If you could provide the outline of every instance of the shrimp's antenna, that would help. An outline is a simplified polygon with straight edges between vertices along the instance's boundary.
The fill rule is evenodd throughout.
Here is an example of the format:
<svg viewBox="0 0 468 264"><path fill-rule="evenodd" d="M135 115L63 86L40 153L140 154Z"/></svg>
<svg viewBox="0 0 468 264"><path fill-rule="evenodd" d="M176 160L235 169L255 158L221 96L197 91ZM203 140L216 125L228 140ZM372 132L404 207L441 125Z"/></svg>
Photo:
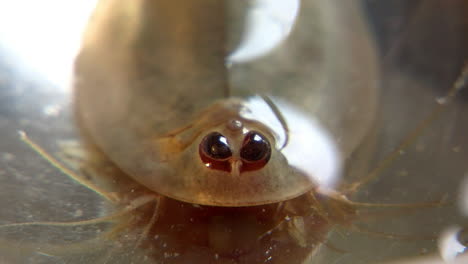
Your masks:
<svg viewBox="0 0 468 264"><path fill-rule="evenodd" d="M153 201L159 201L159 197L155 197L154 195L146 195L134 200L127 206L122 210L112 214L106 216L85 220L74 221L68 222L53 222L51 221L18 223L6 224L0 225L0 229L7 228L29 226L53 226L64 227L69 226L88 225L99 224L105 222L110 222L119 217L129 213L140 207Z"/></svg>
<svg viewBox="0 0 468 264"><path fill-rule="evenodd" d="M286 147L289 142L289 133L290 131L286 120L283 115L282 115L280 110L276 105L271 99L271 98L265 95L261 95L262 98L267 104L271 109L275 115L278 119L282 126L285 132L285 139L282 146L281 146L279 150L281 150Z"/></svg>
<svg viewBox="0 0 468 264"><path fill-rule="evenodd" d="M352 184L342 192L356 192L361 186L366 184L374 179L396 159L400 156L401 151L408 148L417 138L421 136L428 126L432 124L442 113L446 109L445 106L466 86L468 79L468 61L466 61L459 76L454 83L451 88L444 97L437 99L437 105L424 120L418 124L412 132L390 153L382 160L378 164L375 168L368 173L362 180Z"/></svg>
<svg viewBox="0 0 468 264"><path fill-rule="evenodd" d="M82 185L95 192L108 200L115 203L119 198L112 196L112 194L100 188L90 181L80 176L76 173L66 167L48 153L40 146L28 137L24 131L18 131L21 140L25 143L40 156L54 167L58 169L61 172L68 176Z"/></svg>

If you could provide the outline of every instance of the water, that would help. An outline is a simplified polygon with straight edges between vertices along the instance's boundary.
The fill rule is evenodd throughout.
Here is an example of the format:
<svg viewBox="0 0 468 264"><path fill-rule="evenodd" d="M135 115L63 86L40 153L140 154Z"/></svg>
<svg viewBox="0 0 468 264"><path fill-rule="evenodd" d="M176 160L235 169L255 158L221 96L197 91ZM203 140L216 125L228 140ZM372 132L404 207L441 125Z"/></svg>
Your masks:
<svg viewBox="0 0 468 264"><path fill-rule="evenodd" d="M444 103L444 110L409 147L398 152L397 157L379 173L377 179L362 187L360 191L350 196L353 201L380 203L408 203L448 201L445 205L435 208L417 208L408 210L372 209L363 211L358 224L361 229L370 232L354 232L350 226L329 233L328 246L321 246L320 253L311 258L310 263L372 263L412 256L437 254L437 237L450 226L466 226L466 219L451 202L459 198L459 184L466 172L467 147L465 122L466 96L462 94L455 99ZM365 148L377 149L346 165L350 171L357 166L359 173L348 175L347 182L353 183L362 176L362 166L371 168L396 147L437 105L437 98L444 99L447 91L458 75L465 55L463 33L465 29L462 18L464 5L462 0L451 6L439 1L422 1L418 4L395 1L391 4L380 4L370 1L367 6L374 16L372 27L378 32L382 57L382 91L379 103L379 116L375 135L370 135L361 153L369 153ZM108 205L100 196L69 179L43 160L20 140L17 131L22 130L52 154L60 154L59 143L76 138L76 132L70 120L69 95L50 83L32 77L4 55L1 74L2 86L0 90L1 168L0 173L2 209L0 213L1 223L11 223L41 221L75 221L103 216L108 209ZM138 251L133 253L131 232L122 232L131 236L121 239L116 251L109 251L115 244L92 244L102 251L92 252L89 245L71 244L62 248L37 248L38 244L58 242L64 245L69 242L84 241L104 231L109 226L103 225L68 227L37 226L3 229L0 260L9 263L85 263L105 259L125 261L131 259L137 263L152 262ZM179 258L181 253L168 250L162 256L167 259ZM213 255L213 263L223 261L222 257ZM58 257L66 251L69 259ZM167 248L168 244L162 242L159 248ZM292 225L302 226L297 219ZM266 264L272 259L265 255ZM16 249L17 243L23 249Z"/></svg>

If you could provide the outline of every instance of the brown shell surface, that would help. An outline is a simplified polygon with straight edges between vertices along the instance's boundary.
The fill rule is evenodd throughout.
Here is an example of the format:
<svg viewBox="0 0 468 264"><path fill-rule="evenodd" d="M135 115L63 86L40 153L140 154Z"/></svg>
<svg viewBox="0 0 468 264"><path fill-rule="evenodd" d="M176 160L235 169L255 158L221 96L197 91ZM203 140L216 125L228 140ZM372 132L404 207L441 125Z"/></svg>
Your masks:
<svg viewBox="0 0 468 264"><path fill-rule="evenodd" d="M374 49L357 7L339 8L329 1L303 1L295 26L287 39L267 56L245 64L226 66L227 47L231 38L229 31L232 15L227 12L226 1L202 0L203 4L198 1L141 1L135 2L103 1L98 6L88 26L82 47L76 62L75 83L75 113L85 139L103 152L112 162L136 181L157 193L182 201L206 205L229 206L259 205L291 199L316 187L315 175L307 175L288 164L288 160L278 147L272 150L271 160L263 169L242 173L240 177L207 169L198 156L198 146L203 137L234 118L247 124L247 129L258 130L271 137L272 145L276 145L273 131L268 131L268 125L254 120L245 120L240 114L248 97L259 94L275 97L294 105L303 113L319 121L327 130L339 148L342 158L346 159L358 145L371 127L374 120L377 93ZM358 59L360 64L358 68L350 66Z"/></svg>

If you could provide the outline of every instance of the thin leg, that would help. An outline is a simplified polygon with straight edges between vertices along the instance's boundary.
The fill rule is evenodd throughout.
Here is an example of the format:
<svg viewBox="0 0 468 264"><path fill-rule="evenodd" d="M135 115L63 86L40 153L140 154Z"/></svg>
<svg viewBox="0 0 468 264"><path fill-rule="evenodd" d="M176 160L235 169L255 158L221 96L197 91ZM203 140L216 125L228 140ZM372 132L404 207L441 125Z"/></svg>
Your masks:
<svg viewBox="0 0 468 264"><path fill-rule="evenodd" d="M0 248L8 249L10 247L15 250L20 250L23 252L34 252L46 256L65 256L85 254L94 250L101 250L105 244L109 242L110 233L114 232L113 230L109 230L95 238L88 240L69 244L65 243L66 244L29 243L25 241L21 241L17 243L14 241L5 241L0 239ZM153 195L145 195L133 200L119 211L110 215L93 219L70 222L37 222L23 223L0 225L0 230L10 228L30 226L49 226L70 227L74 227L86 225L99 224L106 222L112 222L123 216L127 215L138 208L151 202L158 201L160 197ZM111 249L105 256L111 256L115 248L110 244L105 247L110 247Z"/></svg>
<svg viewBox="0 0 468 264"><path fill-rule="evenodd" d="M148 196L143 196L138 198L134 200L128 205L121 210L117 212L107 216L95 218L87 220L74 221L70 222L55 222L49 221L39 222L17 223L0 225L0 229L5 228L17 227L28 226L64 226L64 227L68 226L89 225L101 223L106 222L110 222L119 217L129 213L142 206L152 201L159 200L159 197L151 195L146 195Z"/></svg>
<svg viewBox="0 0 468 264"><path fill-rule="evenodd" d="M436 100L438 103L428 116L418 124L408 136L397 146L395 150L390 153L381 161L378 164L374 169L370 171L366 177L359 181L350 185L342 191L344 193L352 193L357 191L362 186L375 179L382 171L390 166L400 155L401 151L408 148L418 138L424 133L427 129L443 112L446 108L444 107L465 87L468 80L468 62L466 62L459 76L443 99Z"/></svg>
<svg viewBox="0 0 468 264"><path fill-rule="evenodd" d="M438 207L449 204L451 202L447 202L445 196L438 200L429 202L413 203L390 203L392 204L384 203L373 203L357 202L349 200L345 196L340 193L336 192L332 190L328 190L318 189L317 193L326 197L333 200L355 207L379 208L411 208L434 207Z"/></svg>
<svg viewBox="0 0 468 264"><path fill-rule="evenodd" d="M384 232L372 231L363 228L356 225L352 225L350 229L356 232L361 233L379 238L390 239L396 239L408 241L429 240L436 240L438 237L434 235L428 235L420 236L410 235L396 234Z"/></svg>
<svg viewBox="0 0 468 264"><path fill-rule="evenodd" d="M25 143L45 160L60 171L72 179L84 186L95 192L101 196L114 203L118 202L118 197L114 194L108 192L97 186L92 182L79 175L66 167L48 153L41 147L30 139L24 131L19 131L20 139Z"/></svg>
<svg viewBox="0 0 468 264"><path fill-rule="evenodd" d="M136 243L134 247L134 249L141 245L142 242L145 237L147 237L148 234L150 230L156 222L158 220L160 207L161 207L161 200L159 196L155 201L156 204L152 215L150 220L146 226L145 227L140 237Z"/></svg>

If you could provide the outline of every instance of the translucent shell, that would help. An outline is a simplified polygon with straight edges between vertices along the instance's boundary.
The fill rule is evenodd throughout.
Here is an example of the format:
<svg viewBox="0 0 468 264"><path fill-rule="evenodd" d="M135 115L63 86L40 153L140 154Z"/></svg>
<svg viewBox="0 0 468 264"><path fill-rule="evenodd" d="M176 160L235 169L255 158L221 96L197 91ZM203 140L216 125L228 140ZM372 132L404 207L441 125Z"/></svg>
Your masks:
<svg viewBox="0 0 468 264"><path fill-rule="evenodd" d="M128 4L124 1L107 1L99 6L89 25L81 51L76 61L75 100L75 112L85 140L99 149L117 166L135 180L156 193L182 201L199 204L221 206L246 206L272 203L293 198L318 187L332 187L339 177L341 160L346 159L362 140L371 127L374 120L377 93L374 49L366 35L367 31L356 8L337 8L328 1L304 1L289 37L278 47L263 57L254 61L226 66L226 60L237 40L229 34L232 20L227 7L229 1L203 0L204 4L194 1L144 1L140 4ZM336 32L337 16L350 29L345 32ZM354 68L342 66L360 64Z"/></svg>

